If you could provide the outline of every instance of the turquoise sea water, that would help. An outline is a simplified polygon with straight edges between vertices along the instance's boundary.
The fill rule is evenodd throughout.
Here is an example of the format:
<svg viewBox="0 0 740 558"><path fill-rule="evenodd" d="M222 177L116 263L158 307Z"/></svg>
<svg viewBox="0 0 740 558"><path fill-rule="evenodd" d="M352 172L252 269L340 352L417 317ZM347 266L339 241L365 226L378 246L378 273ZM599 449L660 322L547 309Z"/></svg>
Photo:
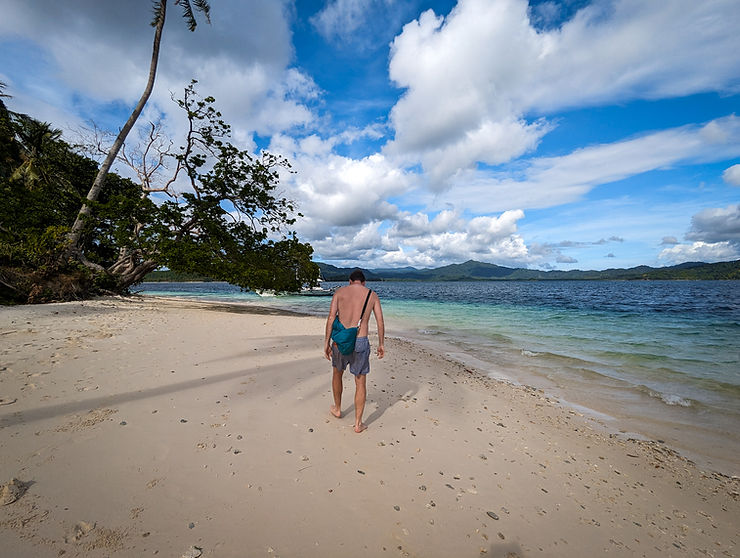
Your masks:
<svg viewBox="0 0 740 558"><path fill-rule="evenodd" d="M734 475L740 470L740 283L730 281L570 282L513 282L367 283L381 295L388 335L408 338L428 345L488 372L492 376L540 388L563 401L598 415L610 428L665 441L691 457ZM331 298L291 296L261 297L224 283L146 283L141 286L142 294L183 297L276 307L316 315L326 315Z"/></svg>

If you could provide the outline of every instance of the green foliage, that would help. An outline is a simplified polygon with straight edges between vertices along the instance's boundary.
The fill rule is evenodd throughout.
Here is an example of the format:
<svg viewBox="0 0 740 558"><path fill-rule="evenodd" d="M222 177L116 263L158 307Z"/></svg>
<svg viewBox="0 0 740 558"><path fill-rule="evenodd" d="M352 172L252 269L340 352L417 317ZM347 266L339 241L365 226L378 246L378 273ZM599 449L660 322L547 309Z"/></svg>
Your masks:
<svg viewBox="0 0 740 558"><path fill-rule="evenodd" d="M65 233L81 202L81 196L96 170L95 162L76 154L67 143L58 139L58 131L50 129L48 125L34 120L26 115L8 113L4 123L12 134L9 139L13 155L6 160L8 164L7 171L0 179L0 198L4 201L0 207L0 241L3 257L19 264L34 267L49 266L60 254L59 250Z"/></svg>
<svg viewBox="0 0 740 558"><path fill-rule="evenodd" d="M90 272L75 264L60 263L65 234L81 203L81 195L96 172L96 163L77 154L61 139L58 131L26 115L13 113L0 102L0 155L2 162L0 166L0 291L0 302L39 302L86 296L93 279Z"/></svg>
<svg viewBox="0 0 740 558"><path fill-rule="evenodd" d="M20 153L19 146L14 138L15 132L10 113L2 100L5 96L2 92L6 85L0 81L0 180L4 181L8 178L20 161Z"/></svg>
<svg viewBox="0 0 740 558"><path fill-rule="evenodd" d="M191 132L181 150L175 157L187 175L193 191L182 194L181 199L167 201L159 206L159 224L150 231L158 240L160 263L174 271L205 275L215 280L223 280L245 288L269 288L277 290L299 290L304 283L314 283L318 276L318 267L311 262L312 247L298 241L294 232L282 230L295 223L293 202L276 196L280 169L289 169L289 163L280 157L266 153L259 159L226 141L230 130L214 107L213 97L199 98L193 81L185 90L183 98L177 101L189 118Z"/></svg>

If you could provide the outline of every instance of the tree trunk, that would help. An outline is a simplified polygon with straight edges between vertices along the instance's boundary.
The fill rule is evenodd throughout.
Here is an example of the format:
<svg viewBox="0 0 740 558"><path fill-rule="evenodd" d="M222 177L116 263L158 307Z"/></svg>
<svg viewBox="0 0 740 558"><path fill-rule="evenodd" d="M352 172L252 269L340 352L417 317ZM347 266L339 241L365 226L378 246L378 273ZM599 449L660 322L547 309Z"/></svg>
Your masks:
<svg viewBox="0 0 740 558"><path fill-rule="evenodd" d="M98 172L92 186L87 195L87 201L92 202L97 200L105 182L106 177L118 154L128 134L136 122L148 100L153 88L156 74L162 31L165 20L166 8L166 0L161 0L160 4L161 10L156 24L148 82L144 91L137 105L127 121L120 131ZM90 203L83 203L81 208L67 238L67 257L73 257L84 262L80 257L82 253L81 240L86 221L92 210Z"/></svg>
<svg viewBox="0 0 740 558"><path fill-rule="evenodd" d="M146 275L158 267L159 264L154 260L150 259L142 259L143 254L139 249L131 250L127 248L122 248L115 263L104 271L115 279L120 289L128 289L131 285L141 281Z"/></svg>
<svg viewBox="0 0 740 558"><path fill-rule="evenodd" d="M133 284L141 282L145 276L156 269L159 264L155 261L149 259L138 264L126 272L121 274L117 277L119 284L122 288L128 289Z"/></svg>

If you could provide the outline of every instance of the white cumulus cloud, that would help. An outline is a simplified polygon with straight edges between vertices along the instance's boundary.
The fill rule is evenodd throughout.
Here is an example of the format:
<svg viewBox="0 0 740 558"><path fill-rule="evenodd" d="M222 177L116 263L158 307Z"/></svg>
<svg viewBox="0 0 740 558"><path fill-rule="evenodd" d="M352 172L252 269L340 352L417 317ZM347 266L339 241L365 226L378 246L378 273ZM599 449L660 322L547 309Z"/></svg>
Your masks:
<svg viewBox="0 0 740 558"><path fill-rule="evenodd" d="M658 256L660 260L675 264L691 261L695 261L709 263L734 260L740 258L740 251L734 246L728 242L709 243L698 241L691 244L681 244L662 250Z"/></svg>
<svg viewBox="0 0 740 558"><path fill-rule="evenodd" d="M740 245L740 204L736 205L731 205L725 208L712 208L703 210L692 217L692 224L691 229L685 237L689 240L703 241L711 243L728 241Z"/></svg>
<svg viewBox="0 0 740 558"><path fill-rule="evenodd" d="M735 186L740 186L740 164L736 164L728 168L724 171L722 176L724 181L729 184Z"/></svg>
<svg viewBox="0 0 740 558"><path fill-rule="evenodd" d="M179 131L181 117L170 97L171 92L178 96L193 77L198 80L200 94L215 96L218 107L247 147L252 147L251 136L254 132L266 135L309 124L315 117L310 105L320 93L312 78L291 66L293 51L288 0L256 0L248 3L225 3L213 7L210 25L195 11L199 25L193 33L188 30L178 6L169 4L163 33L157 79L147 110L160 112L171 118L174 132ZM51 114L54 124L61 127L74 126L81 122L74 117L80 102L99 106L120 102L132 104L141 96L148 75L153 37L151 2L147 0L131 0L123 2L76 1L73 7L54 0L35 0L31 2L0 1L0 36L34 42L29 60L46 65L41 73L30 68L26 76L9 84L15 109L36 115ZM45 103L67 112L62 118L58 111L43 110ZM116 130L121 121L98 123ZM25 91L33 91L34 101L25 101ZM58 82L46 82L51 74Z"/></svg>
<svg viewBox="0 0 740 558"><path fill-rule="evenodd" d="M418 200L424 200L430 204L442 202L458 206L463 200L476 200L469 209L478 214L492 213L513 208L546 208L577 201L594 188L647 172L700 162L709 162L740 156L740 117L732 115L701 125L682 126L616 142L585 147L561 156L533 158L520 163L517 174L505 173L495 170L481 170L459 173L451 179L447 192L432 195L416 191L412 193ZM707 134L706 129L711 129L713 134Z"/></svg>
<svg viewBox="0 0 740 558"><path fill-rule="evenodd" d="M539 32L533 28L526 0L461 0L445 19L429 10L405 27L393 42L389 70L391 79L406 91L390 113L396 136L387 146L388 152L412 163L419 162L431 173L432 187L442 190L447 180L461 169L473 168L477 163L496 164L510 160L533 150L552 124L533 116L575 106L599 105L617 100L665 98L712 90L737 91L737 64L734 56L717 56L718 52L740 52L740 34L736 33L737 7L735 0L651 2L639 0L619 0L589 4L560 28Z"/></svg>
<svg viewBox="0 0 740 558"><path fill-rule="evenodd" d="M677 263L687 261L717 262L740 259L740 203L723 208L709 208L701 211L692 217L690 230L686 235L686 240L693 241L689 244L675 244L662 250L659 255L660 259Z"/></svg>
<svg viewBox="0 0 740 558"><path fill-rule="evenodd" d="M432 220L424 213L406 216L387 231L382 242L388 251L380 256L379 262L384 265L399 264L405 260L407 265L436 266L473 259L487 261L495 261L502 264L521 265L538 259L531 256L523 239L518 233L517 222L524 218L524 212L520 210L507 211L498 216L480 216L467 221L461 218L455 211L448 210L440 212Z"/></svg>

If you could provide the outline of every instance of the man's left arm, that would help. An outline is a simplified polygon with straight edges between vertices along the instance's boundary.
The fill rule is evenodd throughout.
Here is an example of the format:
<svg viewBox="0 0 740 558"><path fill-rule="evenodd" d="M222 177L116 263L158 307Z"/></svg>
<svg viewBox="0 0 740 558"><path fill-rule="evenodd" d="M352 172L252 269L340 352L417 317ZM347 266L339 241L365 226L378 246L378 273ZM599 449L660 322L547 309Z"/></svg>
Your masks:
<svg viewBox="0 0 740 558"><path fill-rule="evenodd" d="M381 304L376 292L375 297L375 301L373 307L373 313L374 313L378 331L378 343L377 352L378 358L382 359L385 353L384 346L384 339L385 333L384 322Z"/></svg>

